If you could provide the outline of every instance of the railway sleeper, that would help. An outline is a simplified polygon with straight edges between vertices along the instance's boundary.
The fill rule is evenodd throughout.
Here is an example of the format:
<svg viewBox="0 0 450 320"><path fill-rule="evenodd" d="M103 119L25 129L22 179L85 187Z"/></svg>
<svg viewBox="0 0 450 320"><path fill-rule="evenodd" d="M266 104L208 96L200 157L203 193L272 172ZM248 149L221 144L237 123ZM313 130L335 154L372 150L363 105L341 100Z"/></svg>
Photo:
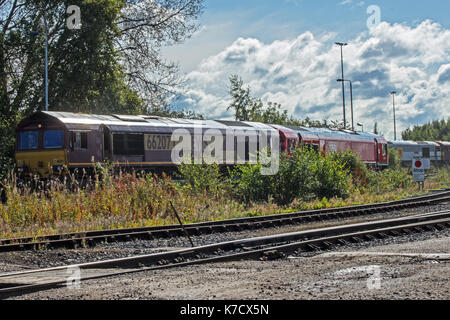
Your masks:
<svg viewBox="0 0 450 320"><path fill-rule="evenodd" d="M185 258L181 256L175 258L172 260L176 263L180 263L185 261Z"/></svg>
<svg viewBox="0 0 450 320"><path fill-rule="evenodd" d="M379 239L384 239L388 237L388 235L386 233L382 232L378 232L377 234L376 232L376 237Z"/></svg>
<svg viewBox="0 0 450 320"><path fill-rule="evenodd" d="M406 228L401 230L404 234L408 234L409 235L413 233L409 228Z"/></svg>
<svg viewBox="0 0 450 320"><path fill-rule="evenodd" d="M436 223L435 228L440 231L445 229L447 227L443 224L439 223L440 224L437 224Z"/></svg>
<svg viewBox="0 0 450 320"><path fill-rule="evenodd" d="M306 246L309 252L310 251L318 251L322 249L318 246L314 244L307 244Z"/></svg>
<svg viewBox="0 0 450 320"><path fill-rule="evenodd" d="M328 249L333 247L334 245L334 244L328 241L323 241L322 243L325 248Z"/></svg>
<svg viewBox="0 0 450 320"><path fill-rule="evenodd" d="M350 240L354 243L358 243L362 242L362 239L356 236L353 236L348 239Z"/></svg>
<svg viewBox="0 0 450 320"><path fill-rule="evenodd" d="M398 231L396 230L395 230L390 230L389 233L389 235L394 236L398 236L402 234Z"/></svg>
<svg viewBox="0 0 450 320"><path fill-rule="evenodd" d="M368 241L372 241L376 239L375 237L369 234L365 234L364 236L363 234L363 238Z"/></svg>
<svg viewBox="0 0 450 320"><path fill-rule="evenodd" d="M424 226L424 229L427 231L436 231L436 228L432 225L426 225L428 226Z"/></svg>
<svg viewBox="0 0 450 320"><path fill-rule="evenodd" d="M344 245L344 246L349 244L349 242L344 239L338 239L335 241L339 244Z"/></svg>

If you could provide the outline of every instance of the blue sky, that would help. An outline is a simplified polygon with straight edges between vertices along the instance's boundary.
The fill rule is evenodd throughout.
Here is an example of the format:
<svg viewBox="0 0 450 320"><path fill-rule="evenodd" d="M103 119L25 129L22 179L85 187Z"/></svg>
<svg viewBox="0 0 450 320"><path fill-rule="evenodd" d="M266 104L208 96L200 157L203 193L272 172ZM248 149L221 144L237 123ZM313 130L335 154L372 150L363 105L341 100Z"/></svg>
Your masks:
<svg viewBox="0 0 450 320"><path fill-rule="evenodd" d="M206 0L204 13L199 20L199 31L183 44L165 49L164 53L169 59L179 62L181 71L187 76L187 94L184 106L215 117L230 118L232 114L226 111L227 101L227 79L230 74L238 73L251 87L254 94L266 101L280 102L294 117L335 120L342 116L342 93L335 81L339 76L340 58L338 49L332 44L336 41L349 42L349 46L344 49L346 76L353 77L358 120L365 123L365 128L372 128L375 120L388 137L393 134L388 117L389 90L393 87L399 91L399 132L412 125L424 123L432 119L450 116L449 80L450 64L450 2L442 0L414 1L399 0L374 2L354 0L282 0L278 1L262 0ZM381 24L370 31L367 26L367 9L371 4L380 7Z"/></svg>
<svg viewBox="0 0 450 320"><path fill-rule="evenodd" d="M344 0L206 0L204 14L199 18L200 31L182 45L168 48L166 52L170 58L180 62L180 66L183 71L191 71L201 60L209 55L217 53L240 37L252 37L266 43L278 40L291 39L306 31L310 31L316 34L336 32L339 39L346 41L353 38L367 29L366 23L369 16L366 9L371 5L378 5L381 10L381 20L390 23L404 23L412 27L427 19L440 23L444 28L450 28L450 2L445 0L412 1L402 0L389 1L383 0L374 2L370 1Z"/></svg>

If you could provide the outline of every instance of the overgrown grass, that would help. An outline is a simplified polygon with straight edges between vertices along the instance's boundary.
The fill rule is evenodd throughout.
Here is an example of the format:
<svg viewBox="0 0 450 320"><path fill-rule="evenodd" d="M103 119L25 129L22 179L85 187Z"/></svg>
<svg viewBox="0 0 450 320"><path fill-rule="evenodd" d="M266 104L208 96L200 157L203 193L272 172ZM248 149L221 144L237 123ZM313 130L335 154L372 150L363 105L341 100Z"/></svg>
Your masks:
<svg viewBox="0 0 450 320"><path fill-rule="evenodd" d="M420 194L407 169L398 168L377 172L367 169L358 158L350 153L329 155L322 157L313 151L299 150L290 157L282 156L279 173L274 176L261 176L260 165L245 165L236 167L229 175L221 175L218 165L184 165L179 168L184 180L176 181L165 175L159 176L147 174L123 173L113 176L111 165L97 164L94 177L85 177L80 181L71 176L66 177L63 181L57 180L46 183L34 181L24 186L19 186L16 178L12 175L3 183L8 199L7 204L0 204L0 237L5 238L81 231L171 224L177 223L168 201L172 201L186 223L289 212L300 210L313 209L395 200L408 196ZM435 169L433 176L428 179L425 185L426 189L450 187L448 168Z"/></svg>

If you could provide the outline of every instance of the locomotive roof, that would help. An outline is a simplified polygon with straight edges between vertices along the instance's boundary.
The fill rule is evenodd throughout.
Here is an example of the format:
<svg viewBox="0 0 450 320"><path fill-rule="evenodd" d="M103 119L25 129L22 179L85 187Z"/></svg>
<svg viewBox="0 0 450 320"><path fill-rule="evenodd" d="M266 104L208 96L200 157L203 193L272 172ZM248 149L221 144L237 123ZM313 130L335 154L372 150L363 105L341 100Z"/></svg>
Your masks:
<svg viewBox="0 0 450 320"><path fill-rule="evenodd" d="M170 127L192 127L193 125L210 126L219 128L223 128L223 126L211 120L197 120L183 119L137 115L101 115L65 112L41 111L42 113L56 118L65 124L82 124L99 125L118 126L141 127L167 126Z"/></svg>
<svg viewBox="0 0 450 320"><path fill-rule="evenodd" d="M400 147L405 146L438 146L439 144L435 142L425 141L389 141L390 146L391 145Z"/></svg>
<svg viewBox="0 0 450 320"><path fill-rule="evenodd" d="M307 136L316 135L319 139L334 138L346 140L368 140L372 141L376 139L383 141L386 139L378 135L366 132L359 132L347 130L343 131L339 130L333 130L328 128L324 128L308 127L309 128L302 127L290 126L288 127L294 130L299 134Z"/></svg>
<svg viewBox="0 0 450 320"><path fill-rule="evenodd" d="M295 131L285 126L273 124L270 124L271 127L275 128L284 134L286 138L291 139L298 139L298 137Z"/></svg>
<svg viewBox="0 0 450 320"><path fill-rule="evenodd" d="M163 117L144 115L104 115L50 111L40 111L23 120L19 125L19 128L24 126L31 121L36 120L43 120L47 118L56 119L62 123L69 129L75 130L80 128L97 129L103 124L113 131L124 131L133 132L140 131L145 132L150 130L158 132L158 128L193 128L198 127L206 129L216 129L253 130L274 131L276 130L266 124L255 122L246 122L223 120L199 120Z"/></svg>

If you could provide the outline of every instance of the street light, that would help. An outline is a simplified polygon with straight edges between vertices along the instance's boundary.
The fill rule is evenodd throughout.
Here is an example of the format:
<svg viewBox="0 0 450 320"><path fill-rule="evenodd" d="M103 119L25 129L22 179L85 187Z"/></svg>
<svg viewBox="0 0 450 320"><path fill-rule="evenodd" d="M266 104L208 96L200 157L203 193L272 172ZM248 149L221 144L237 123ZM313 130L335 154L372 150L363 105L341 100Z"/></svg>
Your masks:
<svg viewBox="0 0 450 320"><path fill-rule="evenodd" d="M337 79L338 82L342 82L342 83L346 81L348 81L350 84L351 103L351 117L352 125L352 129L354 132L354 127L353 110L353 106L352 89L352 81L350 80L341 79Z"/></svg>
<svg viewBox="0 0 450 320"><path fill-rule="evenodd" d="M363 128L363 124L361 123L357 123L357 126L361 126L362 127L361 131L364 132Z"/></svg>
<svg viewBox="0 0 450 320"><path fill-rule="evenodd" d="M343 46L347 46L347 43L336 42L335 44L340 46L341 50L341 79L344 79L344 75L343 60ZM342 82L342 87L343 105L343 112L344 128L346 128L346 124L345 107L345 93L344 82Z"/></svg>
<svg viewBox="0 0 450 320"><path fill-rule="evenodd" d="M45 46L45 111L48 111L48 29L46 15L44 9L43 11L44 30ZM40 34L40 32L35 31L31 31L29 34L32 36L36 36Z"/></svg>
<svg viewBox="0 0 450 320"><path fill-rule="evenodd" d="M393 110L394 126L394 141L397 141L396 134L396 125L395 108L395 97L396 91L392 91L391 93L393 100Z"/></svg>

